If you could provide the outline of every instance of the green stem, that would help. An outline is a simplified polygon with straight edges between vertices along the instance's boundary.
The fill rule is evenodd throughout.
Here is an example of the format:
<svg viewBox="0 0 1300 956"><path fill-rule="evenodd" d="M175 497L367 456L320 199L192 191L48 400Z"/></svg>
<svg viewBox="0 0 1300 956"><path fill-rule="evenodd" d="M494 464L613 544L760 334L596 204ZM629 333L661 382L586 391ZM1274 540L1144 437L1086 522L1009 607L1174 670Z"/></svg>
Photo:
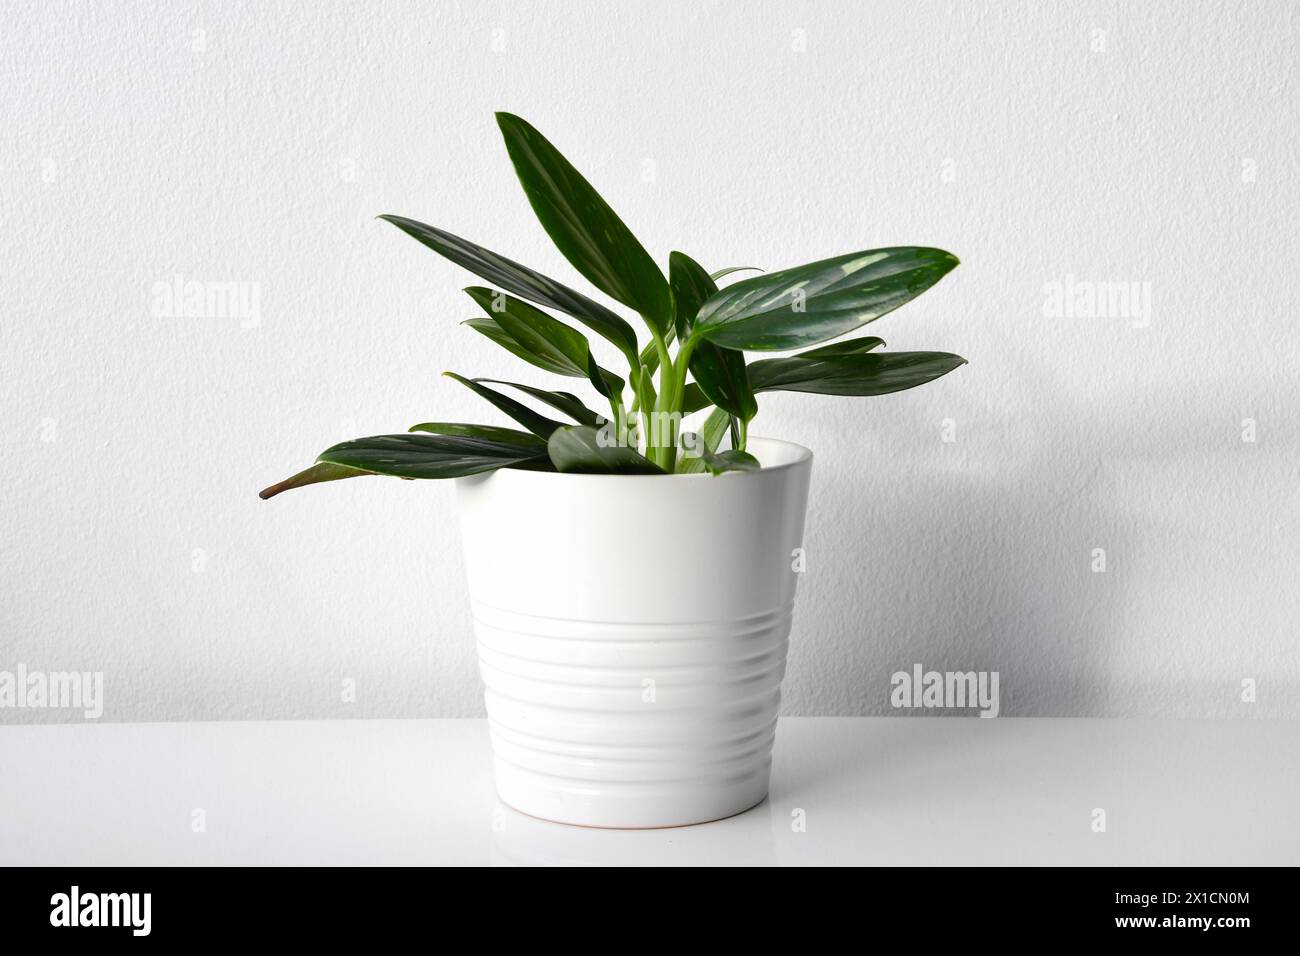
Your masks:
<svg viewBox="0 0 1300 956"><path fill-rule="evenodd" d="M657 457L657 449L651 446L650 441L652 422L652 412L643 408L640 413L641 423L641 430L645 438L644 454L653 462L658 464Z"/></svg>
<svg viewBox="0 0 1300 956"><path fill-rule="evenodd" d="M659 408L670 416L670 443L665 455L665 461L659 463L670 471L674 470L677 451L677 426L683 400L690 359L698 341L691 335L685 341L680 341L678 354L675 361L671 363L673 374L670 382L666 384L660 398ZM665 356L661 356L661 364L666 372L670 365Z"/></svg>
<svg viewBox="0 0 1300 956"><path fill-rule="evenodd" d="M667 421L667 435L651 434L647 440L654 440L652 460L666 471L673 472L675 465L677 432L675 419L671 416L679 406L678 389L676 370L664 336L652 327L652 333L660 367L660 389L654 410L657 414L653 424L657 426Z"/></svg>

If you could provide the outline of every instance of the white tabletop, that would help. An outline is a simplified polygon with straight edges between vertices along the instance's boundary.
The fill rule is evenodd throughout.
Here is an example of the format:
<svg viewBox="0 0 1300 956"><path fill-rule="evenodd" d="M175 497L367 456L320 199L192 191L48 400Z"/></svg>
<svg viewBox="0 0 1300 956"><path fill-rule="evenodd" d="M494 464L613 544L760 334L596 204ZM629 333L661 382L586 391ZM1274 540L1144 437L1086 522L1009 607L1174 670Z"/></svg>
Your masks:
<svg viewBox="0 0 1300 956"><path fill-rule="evenodd" d="M778 732L770 800L750 812L713 824L661 831L608 831L568 827L532 819L502 806L493 794L488 730L482 720L270 722L0 726L0 864L134 865L155 864L1081 864L1219 865L1300 863L1300 723L1256 721L1150 721L1063 719L785 718ZM1105 810L1105 832L1093 832L1097 809Z"/></svg>

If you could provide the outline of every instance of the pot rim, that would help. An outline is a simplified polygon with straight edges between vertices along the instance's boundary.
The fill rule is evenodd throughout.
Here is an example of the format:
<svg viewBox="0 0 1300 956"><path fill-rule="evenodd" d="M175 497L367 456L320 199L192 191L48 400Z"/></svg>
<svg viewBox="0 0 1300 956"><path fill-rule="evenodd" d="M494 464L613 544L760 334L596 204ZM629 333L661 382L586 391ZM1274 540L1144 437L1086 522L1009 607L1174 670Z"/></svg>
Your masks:
<svg viewBox="0 0 1300 956"><path fill-rule="evenodd" d="M509 476L511 480L544 481L571 481L585 480L591 482L619 481L624 482L661 482L667 479L680 480L691 480L725 478L730 481L740 481L808 465L813 459L813 452L806 447L786 440L752 435L746 444L751 447L756 443L782 447L794 453L791 459L775 465L762 465L758 471L734 471L715 476L707 472L683 474L565 473L506 468L500 468L490 472L454 479L459 482L474 482L486 480L499 476Z"/></svg>

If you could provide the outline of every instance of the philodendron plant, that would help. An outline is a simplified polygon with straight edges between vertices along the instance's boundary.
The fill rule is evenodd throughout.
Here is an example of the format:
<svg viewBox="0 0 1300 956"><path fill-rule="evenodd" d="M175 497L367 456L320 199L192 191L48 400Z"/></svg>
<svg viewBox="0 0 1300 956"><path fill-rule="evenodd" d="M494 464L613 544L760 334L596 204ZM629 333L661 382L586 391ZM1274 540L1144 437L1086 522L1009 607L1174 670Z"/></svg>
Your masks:
<svg viewBox="0 0 1300 956"><path fill-rule="evenodd" d="M484 314L463 323L525 361L550 373L587 380L600 398L597 412L575 394L525 384L445 373L496 407L522 428L443 422L416 423L407 433L356 439L329 447L311 467L261 492L263 498L307 484L376 473L410 479L459 477L505 468L563 472L665 474L755 470L760 464L745 451L748 426L757 413L758 392L795 391L847 396L883 395L926 383L965 363L963 357L943 352L878 352L884 341L871 335L820 345L871 322L929 289L959 263L945 250L923 247L893 247L855 252L718 286L719 279L749 268L707 269L682 251L669 254L667 278L619 217L575 168L533 126L516 116L500 112L496 117L523 189L544 229L573 266L600 291L639 314L650 335L643 348L632 325L609 308L557 281L444 230L393 214L380 217L489 284L464 290ZM560 312L613 344L628 365L625 376L599 365L585 335L550 313ZM563 423L514 398L502 388L534 400L574 422ZM683 416L712 408L695 432L681 430ZM746 363L744 353L799 350L795 354Z"/></svg>

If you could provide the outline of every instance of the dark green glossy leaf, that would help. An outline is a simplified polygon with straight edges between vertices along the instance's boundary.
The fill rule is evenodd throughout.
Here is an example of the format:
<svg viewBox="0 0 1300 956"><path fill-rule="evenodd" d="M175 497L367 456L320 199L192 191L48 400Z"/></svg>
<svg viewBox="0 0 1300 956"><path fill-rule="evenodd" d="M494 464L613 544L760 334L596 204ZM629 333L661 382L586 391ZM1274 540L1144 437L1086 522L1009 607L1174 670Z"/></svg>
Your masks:
<svg viewBox="0 0 1300 956"><path fill-rule="evenodd" d="M746 378L744 356L741 352L722 349L707 341L698 341L691 355L690 369L701 389L711 402L748 421L757 413L757 405ZM696 315L703 303L718 291L715 282L698 263L686 254L675 251L670 254L670 280L676 309L675 326L677 337L684 341L690 334Z"/></svg>
<svg viewBox="0 0 1300 956"><path fill-rule="evenodd" d="M321 453L320 461L364 470L372 473L411 478L450 478L476 474L504 467L544 467L547 461L546 453L537 447L491 441L479 438L418 433L363 438L338 444Z"/></svg>
<svg viewBox="0 0 1300 956"><path fill-rule="evenodd" d="M677 338L683 341L688 337L698 311L705 301L718 291L715 282L697 262L684 253L673 251L669 257L669 279L674 301L674 329Z"/></svg>
<svg viewBox="0 0 1300 956"><path fill-rule="evenodd" d="M944 352L895 352L836 356L822 359L797 356L757 361L747 368L754 391L779 390L850 396L869 396L897 392L931 381L966 363L962 357Z"/></svg>
<svg viewBox="0 0 1300 956"><path fill-rule="evenodd" d="M622 392L626 384L624 379L611 371L598 366L593 358L590 363L589 378L598 392L610 399L621 402ZM603 385L597 383L597 377Z"/></svg>
<svg viewBox="0 0 1300 956"><path fill-rule="evenodd" d="M476 317L465 321L462 324L477 331L518 357L538 368L561 375L572 375L570 363L554 363L547 356L537 355L521 345L494 319L489 317Z"/></svg>
<svg viewBox="0 0 1300 956"><path fill-rule="evenodd" d="M585 336L520 299L482 287L470 287L464 290L484 311L489 319L514 340L524 351L521 356L539 366L565 375L585 377L590 356L590 348Z"/></svg>
<svg viewBox="0 0 1300 956"><path fill-rule="evenodd" d="M548 442L549 456L556 469L562 472L596 473L663 474L663 470L633 448L616 443L613 439L614 430L580 426L564 426L554 432Z"/></svg>
<svg viewBox="0 0 1300 956"><path fill-rule="evenodd" d="M701 390L711 403L748 422L757 414L757 403L748 378L743 352L720 348L707 341L701 341L696 346L690 360L690 370Z"/></svg>
<svg viewBox="0 0 1300 956"><path fill-rule="evenodd" d="M937 352L896 352L898 353L847 354L822 358L808 358L808 353L782 358L760 360L749 364L746 371L754 393L779 390L851 396L881 395L903 390L931 381L964 364L966 360L954 354ZM696 383L690 383L683 392L682 414L689 414L714 404Z"/></svg>
<svg viewBox="0 0 1300 956"><path fill-rule="evenodd" d="M331 481L373 474L371 471L334 464L319 462L289 478L260 491L259 497L265 500L285 491L311 484Z"/></svg>
<svg viewBox="0 0 1300 956"><path fill-rule="evenodd" d="M919 247L898 247L858 252L743 280L723 289L706 301L696 320L696 333L725 348L764 351L791 349L822 342L852 330L895 309L931 287L958 264L957 258L944 250Z"/></svg>
<svg viewBox="0 0 1300 956"><path fill-rule="evenodd" d="M731 274L742 271L756 271L761 272L762 270L757 267L730 267L711 273L710 277L715 283L720 279Z"/></svg>
<svg viewBox="0 0 1300 956"><path fill-rule="evenodd" d="M667 283L651 257L618 216L588 182L539 131L520 118L508 113L497 113L497 120L524 191L540 222L560 251L581 274L609 296L636 310L663 333L671 322L671 297Z"/></svg>
<svg viewBox="0 0 1300 956"><path fill-rule="evenodd" d="M444 374L469 388L537 436L547 439L556 428L560 427L561 423L545 417L519 402L476 381L465 378L453 372L445 372Z"/></svg>
<svg viewBox="0 0 1300 956"><path fill-rule="evenodd" d="M581 425L600 426L606 419L585 406L578 397L568 392L546 390L514 382L484 378L480 378L475 381L508 386L517 389L562 412Z"/></svg>
<svg viewBox="0 0 1300 956"><path fill-rule="evenodd" d="M465 290L487 314L487 318L470 320L467 324L496 341L514 354L536 366L566 376L587 378L600 394L610 399L619 396L624 384L621 378L598 365L590 351L590 344L584 335L520 299L482 287L470 287Z"/></svg>
<svg viewBox="0 0 1300 956"><path fill-rule="evenodd" d="M464 437L479 438L505 444L515 444L527 447L545 448L546 441L531 433L503 427L476 424L431 422L412 425L408 431Z"/></svg>
<svg viewBox="0 0 1300 956"><path fill-rule="evenodd" d="M872 336L866 336L834 343L799 353L795 357L807 359L814 358L822 358L865 353L873 350L886 344L883 339Z"/></svg>
<svg viewBox="0 0 1300 956"><path fill-rule="evenodd" d="M799 353L791 358L809 359L866 353L885 344L883 339L871 335L840 342ZM688 414L706 407L710 404L717 404L697 385L687 385L684 403L683 414Z"/></svg>
<svg viewBox="0 0 1300 956"><path fill-rule="evenodd" d="M637 354L636 334L631 325L613 312L589 298L545 276L469 241L445 231L405 217L381 214L380 219L389 222L441 255L495 285L531 301L563 312L604 337L617 346L630 362L635 362Z"/></svg>
<svg viewBox="0 0 1300 956"><path fill-rule="evenodd" d="M683 391L681 414L686 415L701 410L714 404L705 394L697 383L691 382L686 385Z"/></svg>

